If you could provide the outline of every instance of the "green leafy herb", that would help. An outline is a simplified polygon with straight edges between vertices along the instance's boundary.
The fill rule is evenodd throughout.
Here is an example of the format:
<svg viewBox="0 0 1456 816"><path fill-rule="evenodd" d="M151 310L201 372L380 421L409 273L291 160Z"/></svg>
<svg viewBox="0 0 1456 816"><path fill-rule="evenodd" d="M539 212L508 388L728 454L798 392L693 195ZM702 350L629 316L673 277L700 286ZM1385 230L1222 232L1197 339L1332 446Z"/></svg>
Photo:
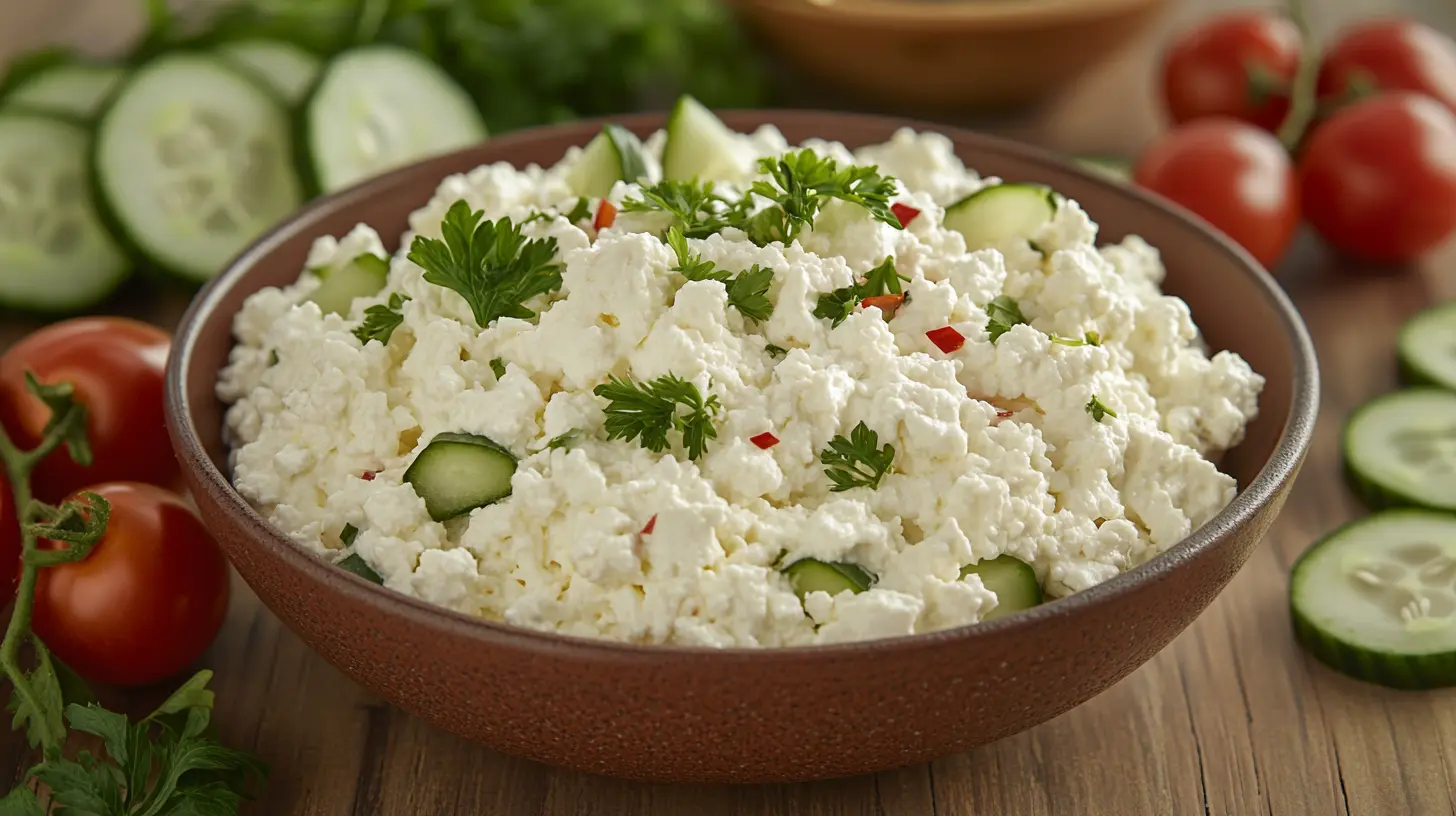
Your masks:
<svg viewBox="0 0 1456 816"><path fill-rule="evenodd" d="M536 314L524 305L530 298L558 290L562 282L560 267L554 260L557 246L554 238L526 240L508 216L497 221L483 221L483 211L473 211L463 199L451 206L442 223L443 240L415 236L407 258L423 269L425 281L456 291L467 301L479 326L485 328L500 317L528 319Z"/></svg>
<svg viewBox="0 0 1456 816"><path fill-rule="evenodd" d="M392 293L386 304L370 306L365 310L363 322L352 332L361 342L366 344L371 340L377 340L381 343L387 345L392 337L393 331L403 323L402 307L410 298L400 293Z"/></svg>
<svg viewBox="0 0 1456 816"><path fill-rule="evenodd" d="M498 357L489 361L489 366L497 380L504 378L506 374L506 368L502 358Z"/></svg>
<svg viewBox="0 0 1456 816"><path fill-rule="evenodd" d="M383 585L383 578L355 551L336 563L337 567L378 585Z"/></svg>
<svg viewBox="0 0 1456 816"><path fill-rule="evenodd" d="M772 206L755 214L742 226L752 240L761 245L777 240L787 244L792 242L803 228L812 225L823 205L832 198L856 204L866 209L875 219L899 229L904 228L890 209L889 199L896 189L893 178L880 175L876 166L852 165L841 169L834 159L820 156L810 149L801 149L776 158L760 158L759 170L770 178L754 182L749 191L772 202Z"/></svg>
<svg viewBox="0 0 1456 816"><path fill-rule="evenodd" d="M1028 238L1028 244L1030 248L1045 258L1048 254L1040 244L1034 240Z"/></svg>
<svg viewBox="0 0 1456 816"><path fill-rule="evenodd" d="M280 359L277 349L270 350L268 361L268 367L279 365Z"/></svg>
<svg viewBox="0 0 1456 816"><path fill-rule="evenodd" d="M683 181L663 181L641 189L641 198L630 198L622 201L621 212L660 212L670 214L674 220L673 226L689 237L705 237L718 231L730 223L725 218L724 206L727 202L715 193L713 182Z"/></svg>
<svg viewBox="0 0 1456 816"><path fill-rule="evenodd" d="M570 222L577 223L592 218L592 214L590 204L590 200L586 197L579 197L576 202L572 210L568 212L565 216Z"/></svg>
<svg viewBox="0 0 1456 816"><path fill-rule="evenodd" d="M661 452L667 448L669 432L675 430L681 434L683 446L691 459L698 459L705 450L706 442L718 436L712 421L719 409L718 398L712 394L705 400L696 385L669 373L652 381L642 382L614 377L593 389L596 395L608 400L605 427L609 439L639 440L643 447L654 452Z"/></svg>
<svg viewBox="0 0 1456 816"><path fill-rule="evenodd" d="M832 492L840 492L859 487L877 488L883 478L892 468L895 451L893 445L886 443L883 448L879 447L877 434L862 421L853 428L849 437L837 436L829 443L829 447L820 453L820 461L825 467L827 475L833 484Z"/></svg>
<svg viewBox="0 0 1456 816"><path fill-rule="evenodd" d="M1115 418L1119 415L1114 411L1103 404L1098 397L1094 394L1085 408L1095 421L1101 422L1104 416L1111 416Z"/></svg>
<svg viewBox="0 0 1456 816"><path fill-rule="evenodd" d="M547 445L547 450L569 450L577 446L585 437L585 432L581 429L571 429L556 437L550 440Z"/></svg>
<svg viewBox="0 0 1456 816"><path fill-rule="evenodd" d="M787 356L788 350L777 345L771 344L766 344L764 351L777 360Z"/></svg>
<svg viewBox="0 0 1456 816"><path fill-rule="evenodd" d="M1065 338L1055 335L1049 335L1049 339L1054 343L1066 346L1100 346L1100 336L1098 332L1094 331L1090 331L1085 333L1083 338L1079 339L1075 338Z"/></svg>
<svg viewBox="0 0 1456 816"><path fill-rule="evenodd" d="M1000 295L992 300L985 308L988 317L987 330L990 336L990 340L994 343L1014 325L1027 323L1026 319L1022 313L1017 302L1007 295Z"/></svg>
<svg viewBox="0 0 1456 816"><path fill-rule="evenodd" d="M345 547L353 546L359 532L358 528L351 524L346 524L342 529L340 535L340 540Z"/></svg>
<svg viewBox="0 0 1456 816"><path fill-rule="evenodd" d="M820 295L813 313L816 317L831 320L833 326L837 326L851 315L855 307L866 298L881 295L902 293L901 281L910 280L895 271L894 259L892 255L866 274L864 281L851 284Z"/></svg>
<svg viewBox="0 0 1456 816"><path fill-rule="evenodd" d="M702 259L700 255L690 252L685 234L676 226L669 228L666 241L678 257L678 266L673 269L691 281L711 280L723 283L727 292L729 304L745 316L760 321L766 321L771 315L774 306L767 296L773 278L772 270L755 265L748 270L734 275Z"/></svg>

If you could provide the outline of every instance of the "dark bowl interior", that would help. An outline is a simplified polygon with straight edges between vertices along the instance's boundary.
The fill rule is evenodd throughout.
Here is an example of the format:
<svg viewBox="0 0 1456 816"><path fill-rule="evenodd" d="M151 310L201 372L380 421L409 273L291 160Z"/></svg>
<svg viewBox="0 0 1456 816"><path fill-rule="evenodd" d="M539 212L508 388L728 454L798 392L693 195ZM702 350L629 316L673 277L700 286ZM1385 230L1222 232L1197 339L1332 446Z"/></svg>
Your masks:
<svg viewBox="0 0 1456 816"><path fill-rule="evenodd" d="M902 125L942 131L953 140L962 159L985 175L1046 183L1079 202L1101 226L1100 241L1115 241L1135 232L1160 249L1169 271L1164 291L1185 298L1211 349L1234 349L1267 379L1258 417L1220 466L1238 480L1240 493L1229 507L1169 552L1095 588L989 624L866 643L770 650L685 648L611 643L544 634L459 615L366 583L295 547L254 512L229 486L215 381L232 345L231 320L248 294L296 280L313 239L367 223L395 242L444 176L490 162L550 164L597 132L600 121L516 132L476 147L409 167L315 202L248 249L194 301L177 334L168 374L168 419L174 445L204 518L245 580L294 632L345 673L392 702L450 731L515 754L583 770L641 779L752 782L808 779L873 771L957 752L1029 728L1092 697L1146 661L1192 621L1236 572L1277 514L1309 443L1318 401L1315 353L1298 315L1270 276L1239 249L1167 203L1097 178L1035 149L968 132L894 119L809 112L729 112L726 123L742 132L771 121L794 143L810 137L834 138L852 146L885 140ZM642 136L663 125L660 114L618 120Z"/></svg>

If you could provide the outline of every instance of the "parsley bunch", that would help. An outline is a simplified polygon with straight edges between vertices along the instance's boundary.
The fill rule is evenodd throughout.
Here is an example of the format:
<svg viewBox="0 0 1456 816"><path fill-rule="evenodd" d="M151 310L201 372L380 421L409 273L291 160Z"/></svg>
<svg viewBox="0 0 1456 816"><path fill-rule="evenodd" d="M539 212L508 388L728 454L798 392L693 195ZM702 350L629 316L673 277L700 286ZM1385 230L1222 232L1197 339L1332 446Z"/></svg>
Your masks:
<svg viewBox="0 0 1456 816"><path fill-rule="evenodd" d="M1028 323L1015 300L1006 295L1000 295L993 299L985 308L988 317L987 330L990 336L990 340L994 343L1014 325Z"/></svg>
<svg viewBox="0 0 1456 816"><path fill-rule="evenodd" d="M867 298L881 295L902 293L901 281L910 280L896 272L893 256L889 256L879 265L867 273L863 282L851 284L820 295L813 313L816 317L831 320L833 326L837 326L851 315L855 306Z"/></svg>
<svg viewBox="0 0 1456 816"><path fill-rule="evenodd" d="M729 304L745 316L758 321L769 320L774 306L767 295L773 279L773 271L755 264L750 269L734 275L716 266L712 262L702 260L701 256L689 250L686 238L682 231L675 226L669 229L667 242L678 258L678 266L674 269L690 281L712 280L722 283L727 291Z"/></svg>
<svg viewBox="0 0 1456 816"><path fill-rule="evenodd" d="M696 385L669 373L652 381L642 382L614 377L594 389L594 394L607 400L605 428L609 439L640 440L642 446L658 454L667 448L669 431L678 431L690 459L697 459L704 453L707 441L716 439L717 431L712 422L720 407L717 397L712 394L705 400Z"/></svg>

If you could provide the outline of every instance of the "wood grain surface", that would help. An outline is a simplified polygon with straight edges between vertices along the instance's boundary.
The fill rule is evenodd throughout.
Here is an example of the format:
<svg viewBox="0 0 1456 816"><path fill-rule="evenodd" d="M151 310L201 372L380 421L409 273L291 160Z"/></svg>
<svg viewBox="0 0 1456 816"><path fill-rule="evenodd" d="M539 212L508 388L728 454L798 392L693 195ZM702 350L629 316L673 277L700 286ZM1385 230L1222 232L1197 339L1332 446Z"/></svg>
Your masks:
<svg viewBox="0 0 1456 816"><path fill-rule="evenodd" d="M1314 538L1362 510L1338 477L1337 430L1352 406L1393 386L1392 343L1400 320L1427 303L1456 296L1456 249L1443 251L1416 270L1379 275L1342 265L1306 234L1279 273L1317 340L1324 377L1322 415L1308 461L1280 520L1236 580L1194 625L1149 664L1095 700L1029 732L966 754L875 776L804 785L730 788L638 785L560 771L463 743L374 698L308 651L238 582L225 630L203 663L217 672L218 721L224 741L259 753L274 768L270 787L250 813L361 816L584 814L780 814L921 816L1200 816L1456 816L1456 692L1400 693L1346 680L1306 657L1291 640L1285 586L1291 562ZM1135 47L1037 111L971 121L972 125L1060 149L1084 152L1132 152L1161 126L1151 90L1157 50L1173 30L1232 2L1187 2L1177 6ZM136 30L129 0L0 0L0 57L58 38L106 52ZM1452 31L1456 3L1328 0L1314 4L1319 32L1379 11L1403 10ZM170 324L179 316L187 295L134 286L104 309ZM9 734L0 741L0 774L14 778L27 761L21 740ZM0 348L35 325L4 315Z"/></svg>

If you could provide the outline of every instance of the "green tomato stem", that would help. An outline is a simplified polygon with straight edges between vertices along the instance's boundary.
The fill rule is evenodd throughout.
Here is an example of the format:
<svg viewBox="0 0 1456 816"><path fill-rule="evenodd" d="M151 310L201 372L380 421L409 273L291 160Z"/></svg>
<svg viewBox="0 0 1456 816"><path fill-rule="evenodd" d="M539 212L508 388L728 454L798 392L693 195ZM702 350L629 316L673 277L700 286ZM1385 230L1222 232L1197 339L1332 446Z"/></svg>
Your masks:
<svg viewBox="0 0 1456 816"><path fill-rule="evenodd" d="M33 451L23 454L0 425L0 454L11 486L15 508L27 508L19 522L22 542L22 564L18 591L11 618L0 646L0 667L23 703L34 713L38 722L44 722L43 709L31 683L19 664L19 649L24 641L33 637L31 626L38 568L28 561L36 550L36 538L29 528L32 500L29 478L34 466L42 459L35 454L48 448L52 452L60 443L66 427L58 427ZM59 747L64 735L44 734L43 747Z"/></svg>
<svg viewBox="0 0 1456 816"><path fill-rule="evenodd" d="M1310 29L1306 5L1306 0L1287 0L1288 14L1301 33L1301 55L1291 89L1289 110L1276 135L1285 148L1292 154L1296 151L1307 129L1317 112L1316 86L1320 59L1320 51Z"/></svg>

